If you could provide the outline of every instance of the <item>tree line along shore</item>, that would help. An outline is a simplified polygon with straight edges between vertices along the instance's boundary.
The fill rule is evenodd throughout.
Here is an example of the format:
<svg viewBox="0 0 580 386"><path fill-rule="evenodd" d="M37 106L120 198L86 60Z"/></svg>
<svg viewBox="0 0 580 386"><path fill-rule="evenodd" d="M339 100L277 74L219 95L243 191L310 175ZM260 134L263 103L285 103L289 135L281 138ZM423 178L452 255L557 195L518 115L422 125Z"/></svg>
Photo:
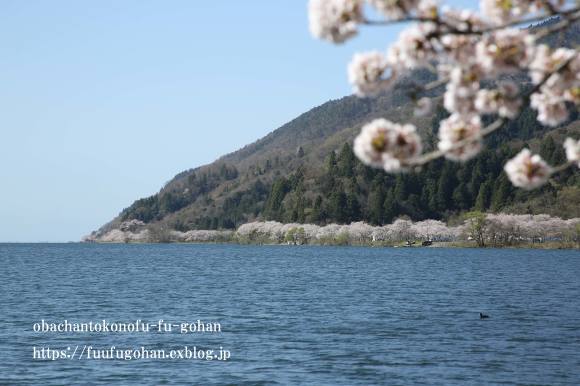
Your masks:
<svg viewBox="0 0 580 386"><path fill-rule="evenodd" d="M547 215L487 214L479 212L469 212L454 224L447 224L438 220L427 220L415 222L405 218L400 218L389 224L381 226L373 226L363 222L355 222L348 224L329 224L321 226L312 224L288 223L284 224L276 221L259 221L243 224L235 230L192 230L184 232L146 224L138 220L133 220L122 223L120 227L101 234L95 232L83 238L83 242L116 243L231 243L265 245L269 244L288 245L338 245L369 246L427 246L472 247L525 247L548 248L580 248L580 218L564 219Z"/></svg>

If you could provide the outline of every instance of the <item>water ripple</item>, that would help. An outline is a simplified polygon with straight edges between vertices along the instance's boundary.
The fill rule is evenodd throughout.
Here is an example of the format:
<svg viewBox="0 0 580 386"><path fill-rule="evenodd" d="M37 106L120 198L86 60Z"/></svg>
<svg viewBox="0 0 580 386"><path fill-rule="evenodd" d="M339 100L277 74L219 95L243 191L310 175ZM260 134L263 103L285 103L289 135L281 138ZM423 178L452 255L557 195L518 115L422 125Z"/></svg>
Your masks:
<svg viewBox="0 0 580 386"><path fill-rule="evenodd" d="M326 385L425 384L577 384L580 377L580 257L579 251L414 249L205 245L166 245L0 244L0 385L51 385L74 384L105 385L171 385L194 384L269 385L304 384ZM229 362L136 360L132 361L32 361L32 346L71 346L76 345L169 347L182 345L223 346L233 353ZM33 323L42 319L57 320L174 321L219 320L224 332L216 335L144 334L39 334L32 331ZM480 310L491 315L491 319L479 320Z"/></svg>

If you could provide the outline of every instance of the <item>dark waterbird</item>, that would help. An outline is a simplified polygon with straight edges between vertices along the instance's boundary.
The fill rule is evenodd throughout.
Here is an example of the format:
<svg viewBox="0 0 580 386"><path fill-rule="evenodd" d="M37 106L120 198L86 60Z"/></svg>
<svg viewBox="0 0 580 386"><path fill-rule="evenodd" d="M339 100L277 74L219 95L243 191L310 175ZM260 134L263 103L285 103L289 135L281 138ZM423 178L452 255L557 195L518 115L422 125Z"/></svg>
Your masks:
<svg viewBox="0 0 580 386"><path fill-rule="evenodd" d="M480 315L480 319L485 319L489 318L489 315L485 314L480 312L479 315Z"/></svg>

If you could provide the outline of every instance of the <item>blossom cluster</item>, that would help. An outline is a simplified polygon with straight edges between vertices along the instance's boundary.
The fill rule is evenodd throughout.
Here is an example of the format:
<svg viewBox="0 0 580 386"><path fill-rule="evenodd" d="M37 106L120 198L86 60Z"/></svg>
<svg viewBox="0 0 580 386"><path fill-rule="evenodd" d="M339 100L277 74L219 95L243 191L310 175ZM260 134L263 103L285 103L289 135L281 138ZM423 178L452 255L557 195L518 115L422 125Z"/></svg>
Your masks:
<svg viewBox="0 0 580 386"><path fill-rule="evenodd" d="M531 106L538 111L538 120L545 125L556 126L567 120L569 115L566 102L570 102L580 106L580 56L576 50L564 48L552 49L546 45L539 45L536 50L536 54L533 61L530 65L530 75L534 83L541 85L539 92L535 93L531 96ZM568 64L565 68L558 72L558 68L564 64Z"/></svg>
<svg viewBox="0 0 580 386"><path fill-rule="evenodd" d="M545 126L558 126L569 119L568 105L580 105L580 55L576 49L554 48L538 43L536 33L530 29L522 29L516 26L527 15L566 13L580 19L580 7L570 10L563 1L495 0L480 0L480 13L441 7L432 0L310 0L309 7L310 30L315 37L335 43L342 43L356 35L361 25L380 23L368 21L365 15L365 5L372 7L385 18L384 23L399 21L418 21L401 32L397 41L385 52L375 51L355 54L348 67L348 77L355 93L362 97L374 96L388 89L398 77L418 68L432 69L446 85L442 105L451 115L439 123L438 148L441 155L451 160L463 162L475 157L483 146L483 137L493 131L482 126L482 116L495 116L500 123L517 118L527 102L538 112L537 120ZM421 165L421 140L414 125L393 123L381 118L364 125L355 142L355 153L365 164L391 172L404 171L415 165ZM527 189L539 187L551 176L554 170L536 155L525 149L507 164L505 170L514 185ZM526 73L531 80L533 89L527 96L510 77ZM571 139L565 143L569 162L578 162L578 143ZM429 98L419 98L415 109L416 115L426 115L433 104Z"/></svg>

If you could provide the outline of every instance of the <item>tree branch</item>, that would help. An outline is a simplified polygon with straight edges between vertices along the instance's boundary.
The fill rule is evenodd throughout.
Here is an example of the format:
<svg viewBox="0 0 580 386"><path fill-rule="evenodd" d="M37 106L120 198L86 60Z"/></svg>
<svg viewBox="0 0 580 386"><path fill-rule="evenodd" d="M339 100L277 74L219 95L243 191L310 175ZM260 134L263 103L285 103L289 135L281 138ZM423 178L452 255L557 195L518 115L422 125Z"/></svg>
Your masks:
<svg viewBox="0 0 580 386"><path fill-rule="evenodd" d="M432 18L416 17L409 17L392 20L371 20L365 19L362 24L370 26L387 26L411 22L431 22L439 26L442 26L449 29L445 34L470 35L479 35L516 26L523 24L528 24L545 20L551 17L560 16L569 20L569 16L574 14L580 12L580 7L575 7L570 9L561 11L549 11L548 14L544 14L524 19L518 19L508 23L481 29L474 29L470 28L466 30L461 30L445 21L439 17Z"/></svg>
<svg viewBox="0 0 580 386"><path fill-rule="evenodd" d="M550 27L547 27L536 34L535 35L536 39L540 39L567 28L573 23L580 19L580 9L576 10L578 11L572 13L567 16L564 16L564 20Z"/></svg>
<svg viewBox="0 0 580 386"><path fill-rule="evenodd" d="M570 161L552 168L550 174L550 176L552 176L559 173L564 171L575 164L575 162L570 162Z"/></svg>

